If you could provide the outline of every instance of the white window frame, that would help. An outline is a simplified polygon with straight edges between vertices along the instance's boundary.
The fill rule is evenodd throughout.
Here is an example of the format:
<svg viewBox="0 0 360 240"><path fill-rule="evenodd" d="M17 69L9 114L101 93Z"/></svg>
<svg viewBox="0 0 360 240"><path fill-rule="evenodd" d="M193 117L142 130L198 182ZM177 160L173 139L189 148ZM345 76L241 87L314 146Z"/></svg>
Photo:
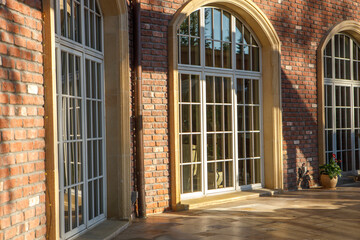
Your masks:
<svg viewBox="0 0 360 240"><path fill-rule="evenodd" d="M358 46L360 45L349 34L343 33L339 33L334 35L331 39L331 53L332 75L331 79L325 76L326 61L324 60L323 74L324 78L324 88L326 92L326 86L331 86L332 102L332 107L327 107L325 98L324 105L324 109L331 108L332 110L332 144L333 148L332 151L328 151L325 140L325 156L333 154L335 154L342 149L337 149L336 130L338 129L336 126L336 108L337 110L336 101L336 87L350 87L350 107L346 107L350 109L351 127L345 129L351 131L351 147L352 145L351 154L351 171L344 171L346 175L348 173L353 173L357 172L355 158L355 148L356 150L355 142L354 107L354 88L360 88L360 80L354 80L354 69L353 63L354 59L353 52L353 42ZM340 35L345 36L350 38L349 48L350 54L350 79L337 79L335 72L335 35ZM324 53L323 55L324 59L329 58L325 53L328 42L324 49ZM329 128L324 128L324 134L326 137L325 131ZM325 126L327 125L326 122L327 118L325 116ZM329 161L329 159L325 159L325 163ZM343 164L341 161L340 165L342 168ZM337 107L343 109L345 107ZM339 156L336 156L341 160ZM360 71L360 68L357 70Z"/></svg>
<svg viewBox="0 0 360 240"><path fill-rule="evenodd" d="M208 195L214 195L223 193L254 189L260 188L264 186L264 174L263 131L263 118L262 73L262 65L261 46L260 42L245 21L232 11L227 9L222 9L231 14L231 68L225 68L209 67L205 66L205 50L204 29L205 24L204 9L207 8L213 8L210 6L200 8L194 11L200 10L200 64L200 66L183 64L178 64L178 74L185 74L200 75L200 87L201 109L201 144L202 184L202 192L182 193L180 195L181 200L185 200L202 197ZM232 113L233 155L233 187L210 190L208 190L207 181L207 154L206 150L207 142L207 137L206 120L206 82L205 80L207 75L211 76L228 77L232 79ZM237 144L238 140L237 117L236 78L249 79L255 79L259 81L259 106L260 142L260 156L261 162L260 166L261 176L261 183L244 185L239 185L238 174L238 157ZM259 72L256 72L236 69L236 54L235 31L236 19L238 19L250 32L253 37L256 41L259 47ZM181 185L183 180L181 170L180 172ZM180 48L180 42L178 45L178 52ZM255 176L254 171L252 176Z"/></svg>
<svg viewBox="0 0 360 240"><path fill-rule="evenodd" d="M63 193L64 185L63 164L60 164L62 157L57 153L59 157L59 185L60 229L60 239L71 239L75 238L80 234L95 225L100 223L106 219L107 208L106 181L106 157L105 118L105 93L104 70L104 37L103 16L101 19L101 31L100 35L102 52L85 45L85 31L84 0L76 0L80 3L81 39L81 43L72 40L61 35L60 6L60 1L54 0L55 10L55 46L56 58L57 78L61 80L61 52L63 51L80 57L81 85L81 101L82 139L82 155L83 161L82 165L83 183L83 198L82 203L84 208L83 219L84 224L65 233L64 212L64 202ZM102 120L101 133L102 149L102 155L98 157L102 159L102 167L103 171L102 176L97 179L103 178L103 213L94 218L89 221L88 198L88 188L87 147L88 136L87 138L86 104L87 98L86 94L85 63L86 59L101 64L100 70L101 82L101 104ZM63 138L61 133L62 125L62 117L58 118L58 125L57 129L59 138L56 142L61 145L63 141L58 141ZM62 109L61 102L62 94L57 94L58 103L57 104L57 112L58 116L62 116L61 114ZM94 0L102 16L100 6L96 0ZM57 79L57 84L57 89L61 89L60 83ZM58 151L62 156L62 145ZM96 32L96 26L94 23L94 29ZM100 200L98 195L98 200L100 205Z"/></svg>

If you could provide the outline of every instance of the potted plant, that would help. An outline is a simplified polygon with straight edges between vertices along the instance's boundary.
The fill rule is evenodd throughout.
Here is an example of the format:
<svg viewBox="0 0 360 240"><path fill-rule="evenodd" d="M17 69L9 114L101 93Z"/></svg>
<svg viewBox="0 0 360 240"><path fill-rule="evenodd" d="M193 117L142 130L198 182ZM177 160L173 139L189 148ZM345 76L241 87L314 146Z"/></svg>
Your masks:
<svg viewBox="0 0 360 240"><path fill-rule="evenodd" d="M342 161L337 159L335 154L333 154L331 160L330 158L329 163L322 165L318 168L320 168L320 174L321 174L320 178L322 186L327 189L336 189L336 185L338 181L338 176L341 176L341 173L342 171L339 165L337 164Z"/></svg>

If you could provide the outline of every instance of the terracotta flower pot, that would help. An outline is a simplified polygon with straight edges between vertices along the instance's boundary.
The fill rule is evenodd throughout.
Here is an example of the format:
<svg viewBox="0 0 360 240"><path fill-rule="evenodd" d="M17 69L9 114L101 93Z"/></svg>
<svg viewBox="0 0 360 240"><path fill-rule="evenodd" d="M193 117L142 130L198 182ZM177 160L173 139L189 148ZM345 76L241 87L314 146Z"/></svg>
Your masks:
<svg viewBox="0 0 360 240"><path fill-rule="evenodd" d="M326 189L334 190L336 189L337 181L338 183L338 178L337 176L332 179L330 179L329 175L327 175L321 174L321 179L320 177L321 183L321 184L325 190Z"/></svg>

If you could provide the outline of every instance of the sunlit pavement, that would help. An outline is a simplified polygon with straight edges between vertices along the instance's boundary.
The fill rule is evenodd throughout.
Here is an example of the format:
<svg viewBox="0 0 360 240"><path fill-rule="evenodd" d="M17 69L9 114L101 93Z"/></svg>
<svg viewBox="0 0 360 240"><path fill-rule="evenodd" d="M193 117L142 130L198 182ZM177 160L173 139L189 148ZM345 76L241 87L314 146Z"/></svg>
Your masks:
<svg viewBox="0 0 360 240"><path fill-rule="evenodd" d="M315 189L289 192L269 197L260 197L249 200L243 200L230 203L215 205L187 211L165 213L151 216L144 220L140 219L135 220L130 227L114 239L135 239L139 240L152 239L162 240L171 239L214 239L218 240L231 239L360 239L360 182L352 184L340 187L333 191L329 190Z"/></svg>

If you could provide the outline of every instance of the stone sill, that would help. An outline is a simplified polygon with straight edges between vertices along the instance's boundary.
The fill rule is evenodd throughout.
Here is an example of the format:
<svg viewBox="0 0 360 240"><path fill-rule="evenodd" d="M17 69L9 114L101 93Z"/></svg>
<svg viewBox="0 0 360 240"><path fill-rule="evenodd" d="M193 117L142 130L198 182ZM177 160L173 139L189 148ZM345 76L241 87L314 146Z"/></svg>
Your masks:
<svg viewBox="0 0 360 240"><path fill-rule="evenodd" d="M87 231L83 234L77 237L76 240L108 240L112 239L116 236L121 232L125 230L129 225L129 221L121 221L109 220L105 220L105 221L101 223L93 228Z"/></svg>
<svg viewBox="0 0 360 240"><path fill-rule="evenodd" d="M240 200L247 200L252 198L256 198L262 196L271 196L275 194L280 193L276 190L272 190L263 188L260 188L260 189L244 191L240 191L229 193L214 195L207 196L199 198L184 200L181 201L181 207L177 209L179 210L183 210L194 209L203 207L213 205L232 202Z"/></svg>

